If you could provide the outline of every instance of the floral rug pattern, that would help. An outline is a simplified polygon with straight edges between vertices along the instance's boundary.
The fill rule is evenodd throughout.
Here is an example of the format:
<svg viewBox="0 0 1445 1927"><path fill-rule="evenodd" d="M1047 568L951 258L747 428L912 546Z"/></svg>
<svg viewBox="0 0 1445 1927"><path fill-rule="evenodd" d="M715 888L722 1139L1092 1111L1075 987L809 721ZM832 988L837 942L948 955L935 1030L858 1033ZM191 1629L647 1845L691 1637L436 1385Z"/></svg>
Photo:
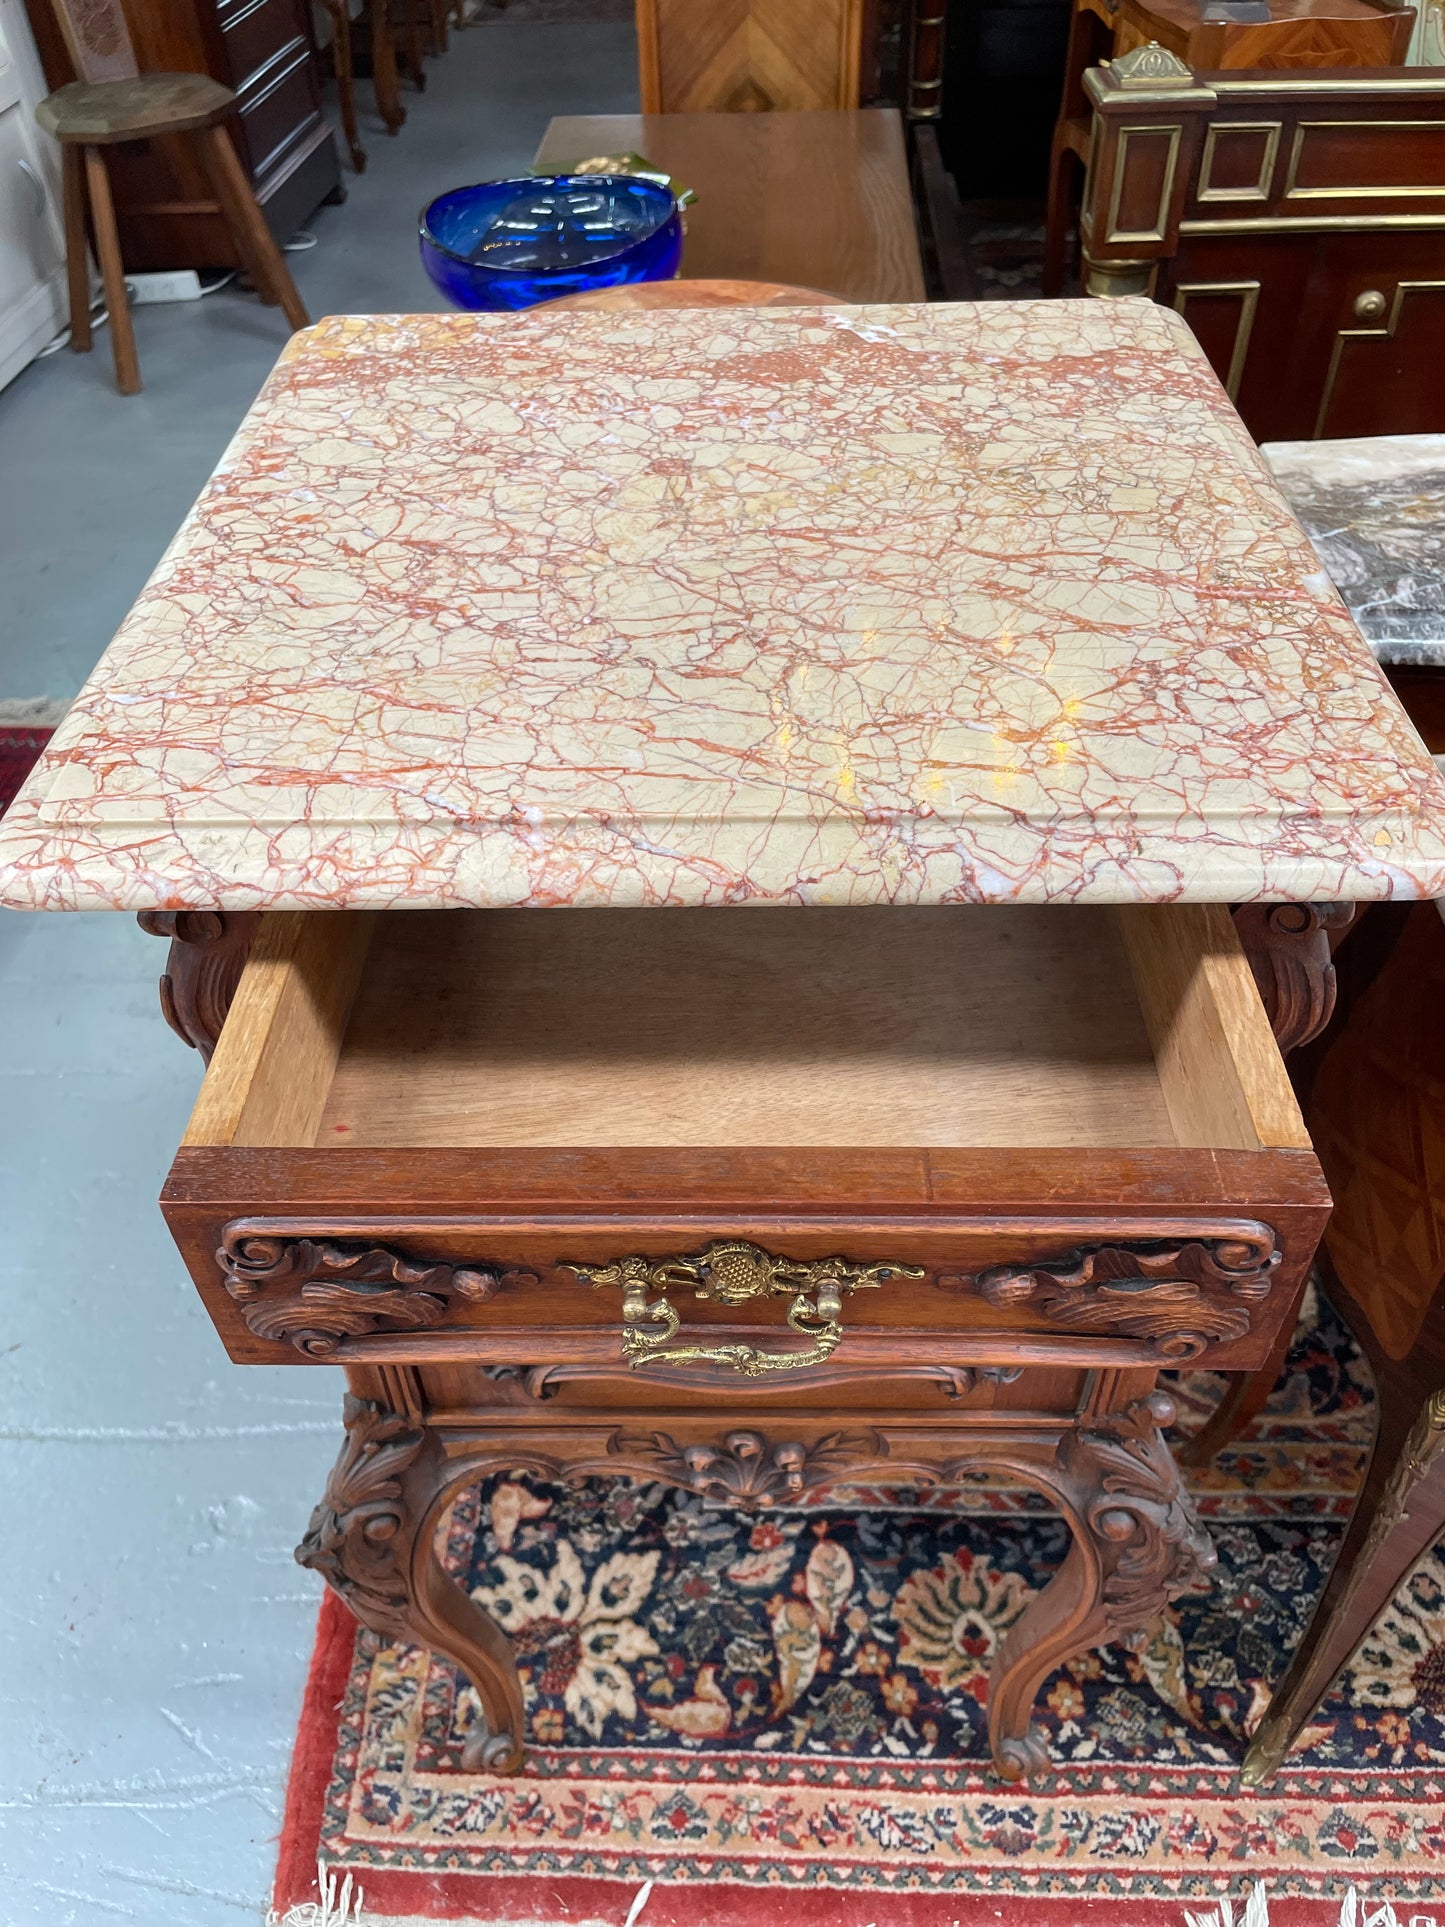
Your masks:
<svg viewBox="0 0 1445 1927"><path fill-rule="evenodd" d="M988 1774L984 1700L994 1644L1064 1556L1066 1529L1026 1494L839 1493L825 1508L748 1517L657 1486L595 1481L568 1489L521 1477L495 1477L455 1506L448 1545L454 1568L517 1644L533 1742L524 1774L501 1781L463 1773L460 1753L477 1707L452 1668L417 1649L357 1640L322 1831L322 1861L351 1868L527 1872L923 1891L1112 1894L1216 1895L1230 1877L1265 1874L1279 1892L1334 1893L1355 1879L1397 1899L1438 1892L1445 1879L1445 1558L1426 1562L1400 1596L1285 1770L1264 1792L1242 1797L1236 1775L1242 1748L1324 1579L1368 1437L1371 1393L1343 1332L1326 1313L1296 1343L1288 1376L1257 1428L1198 1483L1221 1560L1211 1591L1179 1600L1140 1655L1113 1648L1080 1657L1046 1682L1038 1708L1058 1770L1035 1789L1002 1786ZM1191 1423L1209 1409L1209 1381L1176 1387Z"/></svg>

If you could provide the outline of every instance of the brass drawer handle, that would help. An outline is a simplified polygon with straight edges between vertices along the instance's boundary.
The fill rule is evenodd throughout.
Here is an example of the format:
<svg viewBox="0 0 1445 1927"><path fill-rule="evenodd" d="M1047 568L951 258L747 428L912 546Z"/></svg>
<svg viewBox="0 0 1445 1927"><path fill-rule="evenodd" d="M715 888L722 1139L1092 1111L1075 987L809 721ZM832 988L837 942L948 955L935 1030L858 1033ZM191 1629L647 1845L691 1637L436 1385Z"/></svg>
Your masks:
<svg viewBox="0 0 1445 1927"><path fill-rule="evenodd" d="M599 1266L563 1262L560 1266L597 1288L617 1285L623 1292L622 1350L633 1370L649 1364L681 1365L703 1362L731 1368L749 1376L801 1369L827 1361L842 1339L841 1313L844 1294L860 1289L877 1287L894 1277L923 1277L923 1268L891 1263L860 1265L838 1258L796 1262L740 1241L718 1241L697 1255L652 1259L631 1256ZM665 1294L676 1289L691 1289L695 1298L733 1306L764 1296L790 1296L786 1325L809 1342L806 1350L768 1350L749 1344L707 1345L694 1343L672 1344L682 1322Z"/></svg>

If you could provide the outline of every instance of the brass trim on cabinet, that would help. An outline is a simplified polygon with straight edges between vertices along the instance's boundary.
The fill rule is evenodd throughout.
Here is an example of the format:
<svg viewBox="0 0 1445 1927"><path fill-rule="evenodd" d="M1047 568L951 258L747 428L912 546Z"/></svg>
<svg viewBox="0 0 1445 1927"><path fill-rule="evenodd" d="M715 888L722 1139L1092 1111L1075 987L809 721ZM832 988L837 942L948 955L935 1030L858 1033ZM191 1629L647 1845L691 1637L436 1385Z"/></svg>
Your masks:
<svg viewBox="0 0 1445 1927"><path fill-rule="evenodd" d="M1137 296L1147 297L1151 295L1159 263L1153 260L1133 260L1096 262L1086 254L1084 258L1084 293L1091 298L1125 298Z"/></svg>
<svg viewBox="0 0 1445 1927"><path fill-rule="evenodd" d="M1347 128L1396 131L1433 131L1445 134L1445 123L1440 120L1389 121L1332 119L1301 121L1296 125L1282 198L1286 200L1321 199L1434 198L1445 202L1445 184L1414 186L1387 186L1353 185L1301 188L1296 185L1299 164L1303 154L1306 135L1311 131Z"/></svg>
<svg viewBox="0 0 1445 1927"><path fill-rule="evenodd" d="M1111 245L1162 242L1166 236L1167 213L1176 175L1182 128L1178 122L1169 124L1128 126L1119 131L1104 244ZM1148 230L1121 230L1116 226L1124 186L1128 142L1135 137L1157 137L1167 134L1169 142L1153 228Z"/></svg>
<svg viewBox="0 0 1445 1927"><path fill-rule="evenodd" d="M1427 70L1414 68L1382 79L1364 79L1362 69L1341 77L1331 77L1317 70L1310 70L1307 81L1299 81L1313 93L1354 93L1368 97L1406 93L1445 94L1445 75L1434 79ZM1247 94L1257 92L1279 92L1281 82L1277 72L1266 79L1236 79L1221 71L1210 76L1209 87L1218 94Z"/></svg>
<svg viewBox="0 0 1445 1927"><path fill-rule="evenodd" d="M1262 219L1208 219L1186 218L1180 222L1180 235L1205 235L1404 231L1445 229L1445 210L1438 214L1406 214L1357 217L1342 215Z"/></svg>
<svg viewBox="0 0 1445 1927"><path fill-rule="evenodd" d="M1261 285L1256 279L1246 281L1194 282L1178 284L1174 291L1173 309L1187 319L1186 308L1190 295L1219 295L1230 294L1242 297L1234 342L1224 386L1231 401L1236 401L1255 321Z"/></svg>
<svg viewBox="0 0 1445 1927"><path fill-rule="evenodd" d="M1199 185L1195 199L1200 202L1268 201L1284 124L1279 121L1253 122L1225 122L1213 121L1206 130L1199 174ZM1253 132L1267 134L1266 148L1256 187L1251 188L1217 188L1210 185L1210 176L1217 139L1222 133Z"/></svg>

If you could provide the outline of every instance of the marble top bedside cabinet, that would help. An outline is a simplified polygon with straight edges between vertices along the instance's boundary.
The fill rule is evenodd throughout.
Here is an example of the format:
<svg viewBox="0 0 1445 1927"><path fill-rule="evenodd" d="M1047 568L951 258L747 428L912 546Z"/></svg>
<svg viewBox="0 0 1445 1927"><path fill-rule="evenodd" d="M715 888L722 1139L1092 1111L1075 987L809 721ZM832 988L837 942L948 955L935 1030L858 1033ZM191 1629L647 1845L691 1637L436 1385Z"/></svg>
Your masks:
<svg viewBox="0 0 1445 1927"><path fill-rule="evenodd" d="M297 336L0 832L0 894L12 906L130 910L173 939L163 997L172 1022L211 1059L161 1204L231 1359L344 1370L346 1443L299 1551L379 1634L432 1644L476 1685L466 1759L505 1772L523 1759L526 1705L507 1639L443 1569L433 1539L450 1497L493 1468L659 1480L745 1507L807 1503L841 1478L912 1482L1003 1474L1047 1494L1072 1526L1072 1551L993 1656L992 1753L1008 1778L1044 1764L1030 1707L1052 1668L1100 1641L1134 1640L1213 1560L1166 1447L1162 1367L1258 1370L1290 1320L1329 1202L1279 1054L1328 1010L1327 926L1360 900L1445 895L1445 791L1181 319L1129 301L330 320Z"/></svg>

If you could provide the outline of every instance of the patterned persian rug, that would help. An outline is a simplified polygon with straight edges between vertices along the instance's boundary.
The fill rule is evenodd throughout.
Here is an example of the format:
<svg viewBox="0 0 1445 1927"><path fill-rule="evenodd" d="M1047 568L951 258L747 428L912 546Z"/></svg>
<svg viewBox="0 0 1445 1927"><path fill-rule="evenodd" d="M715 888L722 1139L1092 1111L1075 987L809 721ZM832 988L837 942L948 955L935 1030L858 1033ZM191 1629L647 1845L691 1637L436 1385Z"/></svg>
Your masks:
<svg viewBox="0 0 1445 1927"><path fill-rule="evenodd" d="M1274 1784L1243 1796L1236 1763L1326 1574L1368 1448L1372 1395L1362 1366L1334 1315L1318 1307L1303 1321L1285 1379L1249 1435L1194 1483L1221 1557L1212 1591L1180 1601L1139 1656L1114 1648L1076 1660L1046 1683L1039 1702L1057 1770L1033 1788L1005 1787L988 1774L984 1689L992 1646L1064 1556L1065 1528L1021 1490L922 1493L840 1488L826 1508L747 1518L659 1487L494 1478L455 1505L449 1558L518 1645L533 1739L525 1774L507 1781L469 1776L459 1762L474 1703L452 1668L411 1647L381 1648L327 1600L293 1769L276 1900L278 1911L316 1897L316 1866L351 1874L365 1894L364 1922L452 1921L660 1927L1182 1927L1267 1882L1274 1927L1334 1927L1352 1885L1372 1911L1393 1900L1403 1927L1445 1927L1445 1558L1420 1568ZM1176 1384L1183 1430L1209 1411L1222 1382L1194 1376Z"/></svg>

